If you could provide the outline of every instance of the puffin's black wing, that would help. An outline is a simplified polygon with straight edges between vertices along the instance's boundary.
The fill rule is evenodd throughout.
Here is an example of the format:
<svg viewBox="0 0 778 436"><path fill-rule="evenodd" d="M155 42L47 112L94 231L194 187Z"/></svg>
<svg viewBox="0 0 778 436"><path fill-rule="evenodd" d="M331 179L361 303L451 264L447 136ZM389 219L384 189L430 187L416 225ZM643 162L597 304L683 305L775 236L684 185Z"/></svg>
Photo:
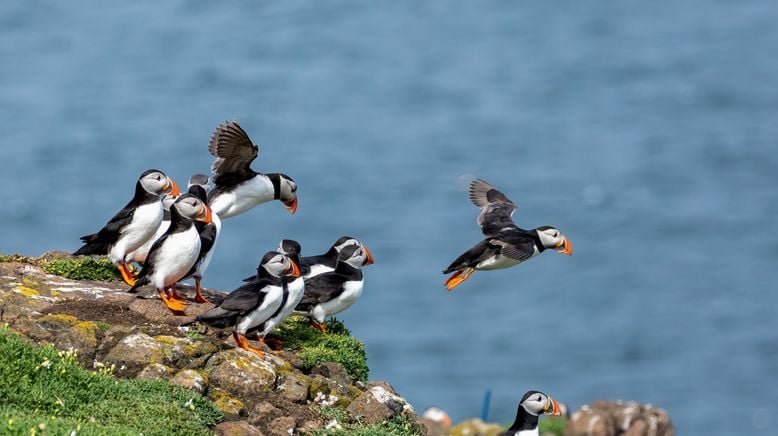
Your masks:
<svg viewBox="0 0 778 436"><path fill-rule="evenodd" d="M341 294L344 290L343 285L348 278L339 273L329 272L313 277L305 282L304 294L300 302L296 307L296 310L304 311L308 311L318 304L332 300Z"/></svg>
<svg viewBox="0 0 778 436"><path fill-rule="evenodd" d="M108 221L104 227L96 233L83 236L79 239L86 244L73 253L76 255L88 255L107 254L109 245L117 241L121 230L132 221L136 208L135 204L131 201Z"/></svg>
<svg viewBox="0 0 778 436"><path fill-rule="evenodd" d="M517 206L501 192L485 181L480 179L471 182L469 189L469 198L475 205L482 208L477 221L485 236L492 236L502 231L517 228L512 219L513 213L517 210Z"/></svg>
<svg viewBox="0 0 778 436"><path fill-rule="evenodd" d="M261 290L271 283L265 280L258 280L246 284L239 287L230 293L220 305L219 307L225 310L238 312L242 314L246 313L260 305L267 294Z"/></svg>
<svg viewBox="0 0 778 436"><path fill-rule="evenodd" d="M498 237L490 239L490 244L499 247L499 253L506 257L521 261L527 260L535 254L536 245L534 239L527 235L516 233L518 232L505 232Z"/></svg>
<svg viewBox="0 0 778 436"><path fill-rule="evenodd" d="M259 151L258 146L252 143L246 132L234 121L228 121L219 125L212 134L208 148L210 154L216 158L211 167L214 182L217 186L232 185L255 176L255 172L250 169L250 164L258 155Z"/></svg>
<svg viewBox="0 0 778 436"><path fill-rule="evenodd" d="M185 276L185 277L189 277L195 273L199 265L213 247L216 239L216 232L217 234L216 226L212 223L206 223L197 221L193 223L198 231L201 243L200 251L197 259L195 263Z"/></svg>

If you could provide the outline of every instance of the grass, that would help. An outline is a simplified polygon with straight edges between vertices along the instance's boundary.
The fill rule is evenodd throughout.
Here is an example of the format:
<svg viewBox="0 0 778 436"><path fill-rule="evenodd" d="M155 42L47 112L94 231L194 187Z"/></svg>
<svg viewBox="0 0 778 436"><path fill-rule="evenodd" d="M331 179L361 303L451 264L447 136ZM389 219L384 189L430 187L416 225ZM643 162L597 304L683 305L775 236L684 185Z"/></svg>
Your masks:
<svg viewBox="0 0 778 436"><path fill-rule="evenodd" d="M397 416L385 421L373 424L366 424L359 421L354 421L346 411L335 407L317 406L316 409L326 422L336 419L342 429L318 430L311 434L315 436L343 435L358 436L410 436L419 435L418 431L408 417L402 416Z"/></svg>
<svg viewBox="0 0 778 436"><path fill-rule="evenodd" d="M539 429L540 433L551 433L557 436L564 436L565 430L568 422L566 418L560 417L550 417L546 419L541 419L539 423Z"/></svg>
<svg viewBox="0 0 778 436"><path fill-rule="evenodd" d="M350 333L341 322L333 318L327 321L327 333L323 334L309 325L307 318L298 316L291 316L273 334L284 342L284 348L295 350L302 360L304 368L308 369L322 362L333 362L340 363L355 380L367 381L369 369L367 365L367 359L362 342L350 336Z"/></svg>
<svg viewBox="0 0 778 436"><path fill-rule="evenodd" d="M0 254L0 263L9 262L18 262L31 264L39 266L51 274L62 276L70 279L77 280L116 281L121 280L117 268L106 257L79 257L60 259L47 259L43 256L39 258L30 257L17 254Z"/></svg>
<svg viewBox="0 0 778 436"><path fill-rule="evenodd" d="M210 434L208 427L222 420L223 416L209 401L196 394L163 381L121 380L103 372L93 372L80 367L74 354L59 352L51 347L37 348L26 343L3 327L0 327L0 434L70 434L75 430L78 435L129 434L180 434L203 435Z"/></svg>

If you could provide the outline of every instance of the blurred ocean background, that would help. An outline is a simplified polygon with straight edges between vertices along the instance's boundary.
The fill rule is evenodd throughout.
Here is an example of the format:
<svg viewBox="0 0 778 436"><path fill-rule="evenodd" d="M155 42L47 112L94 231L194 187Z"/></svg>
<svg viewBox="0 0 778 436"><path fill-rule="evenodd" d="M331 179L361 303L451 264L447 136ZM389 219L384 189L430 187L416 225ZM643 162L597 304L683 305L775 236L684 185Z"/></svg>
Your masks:
<svg viewBox="0 0 778 436"><path fill-rule="evenodd" d="M387 379L421 411L432 404L447 410L456 421L479 414L484 390L493 389L491 420L510 422L522 392L538 388L575 408L596 399L626 399L653 403L667 409L681 435L773 435L778 424L778 43L778 3L769 1L603 2L275 2L146 1L114 3L80 0L67 2L6 0L0 3L0 149L3 187L0 191L0 251L38 255L50 249L76 250L79 236L99 229L131 196L137 176L148 167L160 168L184 185L190 174L209 171L208 139L219 122L236 118L262 149L254 170L287 173L299 183L300 209L293 217L275 201L227 221L204 285L230 291L282 237L298 239L305 254L319 254L344 233L361 239L375 255L376 264L366 269L366 290L356 305L339 317L366 344L372 379ZM514 217L521 227L557 226L576 247L572 258L550 252L514 269L477 273L451 294L444 291L442 268L482 238L465 187L476 176L493 183L520 206Z"/></svg>

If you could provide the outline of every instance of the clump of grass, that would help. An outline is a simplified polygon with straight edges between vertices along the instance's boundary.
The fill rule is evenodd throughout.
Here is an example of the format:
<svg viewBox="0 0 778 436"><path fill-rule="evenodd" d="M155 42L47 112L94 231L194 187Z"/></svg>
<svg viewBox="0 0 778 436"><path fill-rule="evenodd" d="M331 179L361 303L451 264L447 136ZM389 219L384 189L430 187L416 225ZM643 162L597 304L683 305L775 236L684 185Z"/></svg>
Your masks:
<svg viewBox="0 0 778 436"><path fill-rule="evenodd" d="M334 416L328 416L329 411L324 411L320 410L320 414L327 419L337 419L342 429L334 429L327 430L323 429L313 432L312 435L317 436L339 435L360 436L415 436L420 434L418 430L410 419L402 415L374 424L365 424L359 421L348 422L347 420L341 420ZM328 409L341 410L335 408L327 407L323 407L319 409Z"/></svg>
<svg viewBox="0 0 778 436"><path fill-rule="evenodd" d="M49 273L76 280L116 281L121 279L117 269L107 258L95 257L80 257L82 258L62 259L56 259L42 262L41 267Z"/></svg>
<svg viewBox="0 0 778 436"><path fill-rule="evenodd" d="M367 359L362 342L352 337L342 322L332 319L327 321L327 334L310 327L307 317L293 316L287 319L276 331L274 335L283 341L285 348L290 348L297 351L303 362L303 367L307 369L323 362L333 362L340 363L354 379L366 381L368 376L369 369L367 365Z"/></svg>
<svg viewBox="0 0 778 436"><path fill-rule="evenodd" d="M91 372L79 366L75 354L58 352L52 347L37 348L26 343L3 327L0 327L0 434L33 434L46 432L46 434L70 434L75 430L79 435L118 434L210 434L208 427L222 420L224 416L206 399L185 389L174 386L164 381L120 380L101 372Z"/></svg>
<svg viewBox="0 0 778 436"><path fill-rule="evenodd" d="M11 262L31 263L32 259L31 258L18 254L0 254L0 263Z"/></svg>
<svg viewBox="0 0 778 436"><path fill-rule="evenodd" d="M551 433L557 436L564 436L565 430L567 426L568 420L562 417L549 417L549 418L540 420L539 425L539 431L541 434L546 433Z"/></svg>

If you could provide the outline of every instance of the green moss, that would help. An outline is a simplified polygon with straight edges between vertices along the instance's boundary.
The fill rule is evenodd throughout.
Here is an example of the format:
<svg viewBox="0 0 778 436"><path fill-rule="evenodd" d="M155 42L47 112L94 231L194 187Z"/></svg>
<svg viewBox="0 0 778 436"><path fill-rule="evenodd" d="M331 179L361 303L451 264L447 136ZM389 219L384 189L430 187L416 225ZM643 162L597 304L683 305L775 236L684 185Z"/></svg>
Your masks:
<svg viewBox="0 0 778 436"><path fill-rule="evenodd" d="M295 350L303 362L303 367L307 369L323 362L333 362L340 363L354 379L365 381L367 380L369 370L365 351L362 342L350 336L349 332L341 322L333 319L327 321L327 334L310 327L307 317L291 316L276 331L275 336L282 340L285 348Z"/></svg>
<svg viewBox="0 0 778 436"><path fill-rule="evenodd" d="M322 407L318 410L325 419L336 419L343 429L319 430L311 434L316 436L335 435L362 436L411 436L420 435L419 431L410 419L404 416L397 416L388 420L373 424L368 425L360 422L348 422L348 413L340 409L329 407Z"/></svg>
<svg viewBox="0 0 778 436"><path fill-rule="evenodd" d="M108 331L111 327L111 325L105 322L99 321L95 321L94 323L97 328L101 331L103 332Z"/></svg>
<svg viewBox="0 0 778 436"><path fill-rule="evenodd" d="M70 434L74 429L80 434L185 434L210 434L209 427L223 419L223 415L209 402L199 395L163 381L120 380L110 376L89 371L77 365L75 356L59 353L52 347L37 348L26 343L4 328L0 328L0 434L42 434L39 424L43 424L47 434Z"/></svg>
<svg viewBox="0 0 778 436"><path fill-rule="evenodd" d="M565 432L567 426L568 420L562 417L549 417L549 418L540 420L539 425L539 430L541 434L546 433L551 433L557 436L563 436Z"/></svg>
<svg viewBox="0 0 778 436"><path fill-rule="evenodd" d="M80 257L82 258L64 259L56 259L49 261L44 261L40 266L49 273L75 280L117 281L122 279L117 269L107 258L93 257Z"/></svg>
<svg viewBox="0 0 778 436"><path fill-rule="evenodd" d="M0 263L11 262L32 263L33 259L29 257L18 254L0 254Z"/></svg>

